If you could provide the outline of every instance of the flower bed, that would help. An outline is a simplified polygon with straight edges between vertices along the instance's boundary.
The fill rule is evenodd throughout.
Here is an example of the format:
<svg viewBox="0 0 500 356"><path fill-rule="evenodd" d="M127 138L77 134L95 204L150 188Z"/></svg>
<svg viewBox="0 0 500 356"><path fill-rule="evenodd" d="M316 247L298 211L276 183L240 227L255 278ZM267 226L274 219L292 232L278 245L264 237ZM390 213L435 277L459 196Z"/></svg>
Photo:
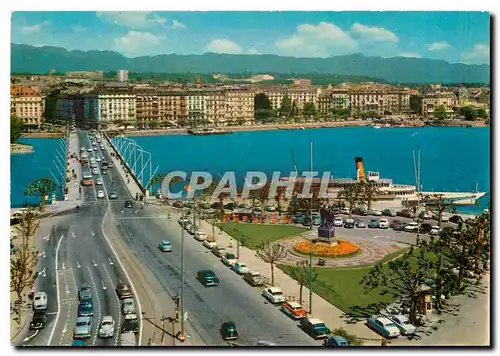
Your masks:
<svg viewBox="0 0 500 356"><path fill-rule="evenodd" d="M326 243L318 242L313 244L306 240L304 240L297 243L294 247L295 251L301 254L308 255L310 254L311 244L312 246L312 253L314 256L325 257L346 257L351 256L358 253L360 249L357 245L345 240L337 240L337 245L331 245Z"/></svg>

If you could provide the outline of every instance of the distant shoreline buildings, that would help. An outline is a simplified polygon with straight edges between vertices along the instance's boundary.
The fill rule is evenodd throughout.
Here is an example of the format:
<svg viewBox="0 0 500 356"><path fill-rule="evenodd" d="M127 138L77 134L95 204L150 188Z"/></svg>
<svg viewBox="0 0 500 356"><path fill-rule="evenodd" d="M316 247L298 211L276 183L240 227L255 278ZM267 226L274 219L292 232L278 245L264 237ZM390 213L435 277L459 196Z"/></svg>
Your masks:
<svg viewBox="0 0 500 356"><path fill-rule="evenodd" d="M30 78L11 85L11 112L20 118L26 126L39 127L43 121L65 121L73 118L86 124L121 124L129 122L156 123L165 123L170 126L207 125L219 126L240 125L252 125L255 121L256 111L267 109L280 117L285 109L288 116L307 116L328 117L337 112L342 112L350 116L358 115L395 116L420 116L426 118L433 116L438 108L443 107L447 115L452 116L459 107L468 106L489 111L490 88L443 88L438 85L424 91L412 89L406 87L375 83L350 84L346 83L335 86L314 86L309 79L295 79L291 85L228 84L215 84L209 85L198 82L196 87L188 87L184 84L172 83L165 85L153 85L145 83L129 83L129 71L117 70L118 82L102 82L103 71L71 72L72 80L53 80L53 76ZM269 107L262 108L263 101Z"/></svg>

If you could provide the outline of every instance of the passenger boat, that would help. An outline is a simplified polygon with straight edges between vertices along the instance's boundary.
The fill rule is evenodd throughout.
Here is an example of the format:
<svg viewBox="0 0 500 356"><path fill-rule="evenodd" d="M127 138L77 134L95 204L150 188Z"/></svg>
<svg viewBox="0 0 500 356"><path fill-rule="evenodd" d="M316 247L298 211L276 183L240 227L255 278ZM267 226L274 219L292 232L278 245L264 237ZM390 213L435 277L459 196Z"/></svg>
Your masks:
<svg viewBox="0 0 500 356"><path fill-rule="evenodd" d="M188 130L188 133L192 135L217 135L230 134L234 132L229 130L224 130L212 128L201 128L197 129L192 129Z"/></svg>

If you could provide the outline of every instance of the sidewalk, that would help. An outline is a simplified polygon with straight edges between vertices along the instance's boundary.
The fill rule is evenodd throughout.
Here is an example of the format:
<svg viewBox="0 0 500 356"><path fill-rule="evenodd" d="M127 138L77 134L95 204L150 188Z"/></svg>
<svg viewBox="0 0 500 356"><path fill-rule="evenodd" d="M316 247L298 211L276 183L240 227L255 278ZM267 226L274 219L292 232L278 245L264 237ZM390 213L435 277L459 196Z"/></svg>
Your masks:
<svg viewBox="0 0 500 356"><path fill-rule="evenodd" d="M367 327L361 322L354 324L346 324L341 317L345 314L344 313L324 299L313 292L313 315L321 319L332 330L341 327L351 334L363 339L365 346L380 346L381 341L381 337ZM240 260L248 264L250 270L260 272L266 279L271 280L270 265L259 259L254 251L246 247L240 246ZM299 286L296 281L275 266L274 273L275 286L279 287L283 290L286 297L292 297L299 301ZM215 229L217 245L225 248L236 255L237 247L236 240L226 233L217 228ZM212 225L201 219L201 230L205 232L208 236L212 236ZM301 303L306 310L309 308L308 302L309 290L305 285L303 288L303 300ZM172 218L178 219L181 215L172 208L162 207L161 210L173 213Z"/></svg>

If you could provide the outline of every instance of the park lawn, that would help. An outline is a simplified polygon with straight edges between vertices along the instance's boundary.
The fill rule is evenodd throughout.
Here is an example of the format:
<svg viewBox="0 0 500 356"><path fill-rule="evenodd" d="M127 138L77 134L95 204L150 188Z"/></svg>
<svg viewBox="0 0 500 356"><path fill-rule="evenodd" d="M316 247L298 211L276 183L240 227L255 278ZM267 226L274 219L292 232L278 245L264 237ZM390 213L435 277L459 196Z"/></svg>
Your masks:
<svg viewBox="0 0 500 356"><path fill-rule="evenodd" d="M233 237L244 236L244 246L256 250L263 243L267 243L308 231L308 229L290 225L277 225L255 224L236 223L230 222L231 223L217 224L220 228Z"/></svg>

